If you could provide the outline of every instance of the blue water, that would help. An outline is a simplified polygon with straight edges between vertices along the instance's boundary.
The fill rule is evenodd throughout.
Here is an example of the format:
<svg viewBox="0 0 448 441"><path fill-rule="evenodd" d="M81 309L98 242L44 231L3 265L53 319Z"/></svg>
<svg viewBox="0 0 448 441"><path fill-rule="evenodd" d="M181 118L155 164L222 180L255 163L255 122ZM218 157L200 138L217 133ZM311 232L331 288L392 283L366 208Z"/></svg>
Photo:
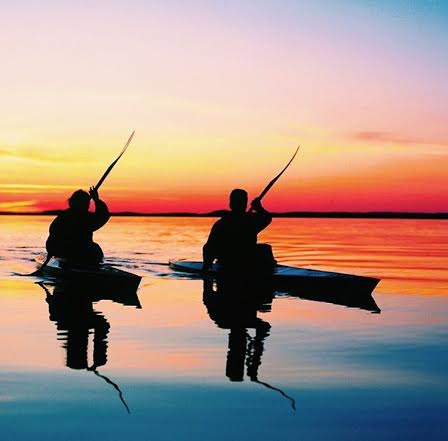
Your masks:
<svg viewBox="0 0 448 441"><path fill-rule="evenodd" d="M150 440L396 440L447 439L448 429L445 416L448 409L448 358L446 347L448 332L448 302L445 265L448 261L445 223L428 221L394 222L347 220L276 220L266 240L273 243L278 258L291 264L377 276L383 278L373 296L382 313L298 298L279 297L241 326L226 326L239 312L231 308L228 314L203 297L203 281L179 277L162 264L170 258L197 258L212 219L114 219L98 236L110 261L144 276L138 292L141 308L105 300L88 305L77 303L77 292L58 292L52 282L43 280L46 290L37 284L41 279L13 275L34 269L33 257L41 252L49 217L0 217L0 225L5 233L0 262L0 305L4 316L0 322L0 431L2 440Z"/></svg>

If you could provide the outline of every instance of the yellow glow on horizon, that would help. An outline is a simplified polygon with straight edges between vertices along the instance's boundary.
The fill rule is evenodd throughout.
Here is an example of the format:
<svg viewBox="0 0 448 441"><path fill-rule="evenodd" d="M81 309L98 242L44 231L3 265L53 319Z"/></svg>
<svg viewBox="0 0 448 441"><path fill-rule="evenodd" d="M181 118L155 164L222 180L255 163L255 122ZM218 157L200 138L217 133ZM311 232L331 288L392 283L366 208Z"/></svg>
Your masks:
<svg viewBox="0 0 448 441"><path fill-rule="evenodd" d="M12 212L23 213L37 211L38 206L37 205L36 200L27 200L25 201L4 202L0 202L0 211L8 212Z"/></svg>

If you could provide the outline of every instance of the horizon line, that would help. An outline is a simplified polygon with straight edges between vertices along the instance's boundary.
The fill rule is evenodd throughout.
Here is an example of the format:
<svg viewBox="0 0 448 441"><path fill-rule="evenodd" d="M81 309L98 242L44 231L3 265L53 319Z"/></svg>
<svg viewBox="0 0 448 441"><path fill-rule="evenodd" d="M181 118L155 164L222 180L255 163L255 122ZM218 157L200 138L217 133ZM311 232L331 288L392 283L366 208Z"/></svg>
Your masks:
<svg viewBox="0 0 448 441"><path fill-rule="evenodd" d="M428 212L374 211L289 211L287 212L271 212L272 217L279 218L360 218L379 218L412 219L448 219L448 212ZM230 211L228 210L216 210L206 213L184 212L136 212L130 211L110 212L111 216L122 217L219 217ZM1 216L7 215L18 216L53 216L58 214L64 210L46 210L38 212L24 212L0 211Z"/></svg>

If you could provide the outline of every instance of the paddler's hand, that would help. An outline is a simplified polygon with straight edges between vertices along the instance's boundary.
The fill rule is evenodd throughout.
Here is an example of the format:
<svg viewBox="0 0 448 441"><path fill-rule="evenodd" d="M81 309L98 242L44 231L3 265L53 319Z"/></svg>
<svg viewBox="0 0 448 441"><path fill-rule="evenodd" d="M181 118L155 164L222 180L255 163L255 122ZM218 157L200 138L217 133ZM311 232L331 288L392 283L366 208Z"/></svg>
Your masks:
<svg viewBox="0 0 448 441"><path fill-rule="evenodd" d="M257 212L264 211L264 208L262 207L260 198L256 198L252 200L251 205L251 209L252 209Z"/></svg>
<svg viewBox="0 0 448 441"><path fill-rule="evenodd" d="M89 194L93 201L96 202L99 200L99 194L97 190L93 187L94 186L90 187Z"/></svg>

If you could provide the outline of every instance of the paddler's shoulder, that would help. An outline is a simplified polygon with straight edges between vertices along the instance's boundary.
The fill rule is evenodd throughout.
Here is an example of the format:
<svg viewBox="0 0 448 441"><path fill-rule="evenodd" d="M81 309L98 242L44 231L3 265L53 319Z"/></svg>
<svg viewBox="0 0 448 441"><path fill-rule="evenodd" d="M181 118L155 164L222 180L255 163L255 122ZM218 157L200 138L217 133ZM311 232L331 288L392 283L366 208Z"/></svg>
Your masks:
<svg viewBox="0 0 448 441"><path fill-rule="evenodd" d="M222 221L226 221L231 213L230 211L225 210L221 210L218 212L215 213L220 216L216 221L215 223L222 222Z"/></svg>
<svg viewBox="0 0 448 441"><path fill-rule="evenodd" d="M214 222L213 227L215 228L219 228L229 224L233 222L233 218L234 218L233 214L230 211L220 212L221 217L217 220Z"/></svg>
<svg viewBox="0 0 448 441"><path fill-rule="evenodd" d="M69 208L63 210L61 210L56 213L56 219L59 219L64 218L71 215L70 214L71 212Z"/></svg>

